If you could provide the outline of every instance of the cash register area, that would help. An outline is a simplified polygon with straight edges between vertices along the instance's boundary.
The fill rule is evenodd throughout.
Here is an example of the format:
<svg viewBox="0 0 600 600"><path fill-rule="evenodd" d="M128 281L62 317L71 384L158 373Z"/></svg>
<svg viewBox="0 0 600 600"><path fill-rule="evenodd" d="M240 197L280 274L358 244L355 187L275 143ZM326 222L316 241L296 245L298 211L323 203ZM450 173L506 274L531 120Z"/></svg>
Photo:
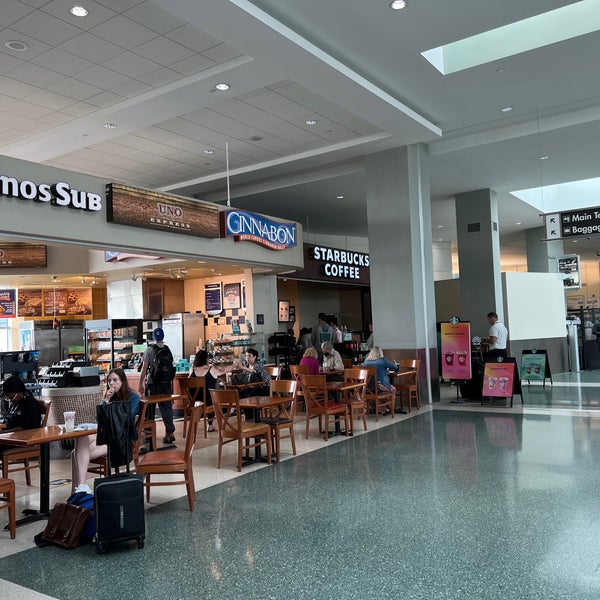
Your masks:
<svg viewBox="0 0 600 600"><path fill-rule="evenodd" d="M523 402L515 395L513 408L504 400L480 402L460 399L451 383L441 384L441 402L404 415L369 418L368 431L324 441L312 425L310 438L305 440L301 413L296 427L298 454L295 458L286 444L280 464L244 467L238 476L234 446L225 446L222 469L216 470L216 432L206 440L199 434L194 460L197 494L195 513L188 510L184 487L152 488L152 502L146 505L146 547L119 547L104 555L96 555L93 544L70 550L34 547L33 536L46 526L42 521L17 528L17 540L10 540L8 531L0 530L0 596L3 600L90 597L98 600L128 598L163 599L379 599L600 599L600 510L600 370L558 375L551 382L523 384ZM18 510L38 505L37 472L29 489L16 473ZM51 467L51 479L70 478L69 460L55 455ZM68 484L52 488L52 504L69 496ZM178 445L183 444L180 421L176 432Z"/></svg>

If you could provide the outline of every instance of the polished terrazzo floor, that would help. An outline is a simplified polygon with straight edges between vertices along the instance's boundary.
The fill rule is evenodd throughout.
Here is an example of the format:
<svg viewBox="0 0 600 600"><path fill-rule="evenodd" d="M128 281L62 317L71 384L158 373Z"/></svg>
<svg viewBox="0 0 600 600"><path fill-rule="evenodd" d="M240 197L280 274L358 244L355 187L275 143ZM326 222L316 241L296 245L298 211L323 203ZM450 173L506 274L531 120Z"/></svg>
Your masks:
<svg viewBox="0 0 600 600"><path fill-rule="evenodd" d="M3 598L62 598L229 599L384 599L600 599L599 499L600 495L600 413L594 410L600 397L600 378L593 371L576 380L568 374L535 397L533 389L524 389L524 408L517 401L514 408L470 402L449 403L455 392L450 386L442 388L442 402L406 417L369 423L371 431L348 439L334 438L327 445L315 435L306 441L300 432L300 456L276 465L254 468L237 477L231 455L220 471L214 469L214 445L195 452L198 494L195 514L188 511L182 488L166 488L147 509L147 544L143 550L124 548L103 556L96 555L92 546L71 550L31 547L29 537L44 527L39 523L18 529L17 552L11 552L7 532L0 533L0 593Z"/></svg>

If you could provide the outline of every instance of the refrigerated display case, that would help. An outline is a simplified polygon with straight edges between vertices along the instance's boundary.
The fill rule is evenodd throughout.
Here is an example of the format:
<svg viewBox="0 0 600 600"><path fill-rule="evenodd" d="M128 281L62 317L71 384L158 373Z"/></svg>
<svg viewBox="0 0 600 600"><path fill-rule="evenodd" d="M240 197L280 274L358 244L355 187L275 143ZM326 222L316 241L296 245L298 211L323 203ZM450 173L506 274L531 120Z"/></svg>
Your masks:
<svg viewBox="0 0 600 600"><path fill-rule="evenodd" d="M31 347L22 347L23 350L34 348L39 352L39 362L44 365L51 365L70 358L83 358L83 352L79 355L73 350L84 346L84 322L80 320L60 320L55 328L52 321L27 321L19 323L19 328L22 340L22 346L28 341Z"/></svg>
<svg viewBox="0 0 600 600"><path fill-rule="evenodd" d="M103 320L86 321L86 359L91 366L98 366L101 375L106 373L113 368L127 368L134 354L134 345L140 343L142 339L142 320L124 319L107 319Z"/></svg>
<svg viewBox="0 0 600 600"><path fill-rule="evenodd" d="M163 316L161 326L165 334L164 341L169 347L174 357L188 359L195 354L197 347L202 344L204 336L204 315L200 312L196 313L179 313Z"/></svg>

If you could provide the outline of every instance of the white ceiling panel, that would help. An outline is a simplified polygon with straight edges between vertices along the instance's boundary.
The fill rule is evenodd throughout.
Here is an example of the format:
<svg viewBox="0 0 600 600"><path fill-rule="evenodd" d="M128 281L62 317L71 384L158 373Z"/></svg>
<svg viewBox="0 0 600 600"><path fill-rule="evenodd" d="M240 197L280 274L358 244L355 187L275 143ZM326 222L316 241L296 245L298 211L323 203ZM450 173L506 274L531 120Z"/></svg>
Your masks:
<svg viewBox="0 0 600 600"><path fill-rule="evenodd" d="M158 68L157 63L148 60L143 57L132 52L125 52L103 62L103 66L133 78L139 77L150 73Z"/></svg>
<svg viewBox="0 0 600 600"><path fill-rule="evenodd" d="M84 82L95 86L104 90L111 90L116 87L129 81L129 78L124 75L106 67L98 65L94 65L81 72L76 74L74 78Z"/></svg>
<svg viewBox="0 0 600 600"><path fill-rule="evenodd" d="M41 41L52 46L58 46L77 36L81 33L81 29L41 11L36 11L29 14L12 24L12 29L16 31Z"/></svg>
<svg viewBox="0 0 600 600"><path fill-rule="evenodd" d="M130 50L137 46L157 37L157 33L139 24L132 20L120 15L113 18L91 29L90 33L121 47Z"/></svg>
<svg viewBox="0 0 600 600"><path fill-rule="evenodd" d="M197 53L201 53L222 43L216 38L206 32L188 24L186 24L178 28L165 34L166 37L188 48Z"/></svg>
<svg viewBox="0 0 600 600"><path fill-rule="evenodd" d="M2 9L0 12L0 27L7 27L24 17L29 13L33 12L33 8L21 2L17 2L16 0L3 0Z"/></svg>
<svg viewBox="0 0 600 600"><path fill-rule="evenodd" d="M84 18L78 17L72 14L70 10L74 5L74 0L52 0L44 4L40 7L43 12L53 16L62 21L66 21L79 29L89 30L99 24L110 19L116 15L115 11L92 0L85 0L85 7L88 11L88 15Z"/></svg>
<svg viewBox="0 0 600 600"><path fill-rule="evenodd" d="M103 39L98 36L88 32L85 32L59 46L64 50L88 60L93 63L98 64L118 55L123 53L123 48Z"/></svg>
<svg viewBox="0 0 600 600"><path fill-rule="evenodd" d="M138 4L134 7L126 11L124 15L142 25L154 31L163 35L184 25L185 21L176 17L171 13L163 10L151 2L146 1Z"/></svg>
<svg viewBox="0 0 600 600"><path fill-rule="evenodd" d="M45 68L50 69L66 76L72 76L85 70L92 66L93 63L58 48L54 48L32 59L32 63Z"/></svg>
<svg viewBox="0 0 600 600"><path fill-rule="evenodd" d="M179 61L189 58L193 53L190 49L166 38L162 37L154 39L135 47L135 52L163 66L168 66Z"/></svg>

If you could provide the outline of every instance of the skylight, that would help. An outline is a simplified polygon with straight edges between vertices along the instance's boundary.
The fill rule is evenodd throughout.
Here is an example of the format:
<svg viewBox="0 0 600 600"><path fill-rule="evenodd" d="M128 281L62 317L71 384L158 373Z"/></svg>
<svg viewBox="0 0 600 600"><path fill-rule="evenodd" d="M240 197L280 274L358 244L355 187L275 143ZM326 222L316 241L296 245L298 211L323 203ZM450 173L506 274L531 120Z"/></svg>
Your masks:
<svg viewBox="0 0 600 600"><path fill-rule="evenodd" d="M542 47L596 31L600 29L600 0L582 0L576 3L492 30L420 53L436 68L445 75Z"/></svg>
<svg viewBox="0 0 600 600"><path fill-rule="evenodd" d="M598 206L600 195L600 178L590 179L545 186L510 192L511 194L534 207L542 213L548 213L561 212Z"/></svg>

